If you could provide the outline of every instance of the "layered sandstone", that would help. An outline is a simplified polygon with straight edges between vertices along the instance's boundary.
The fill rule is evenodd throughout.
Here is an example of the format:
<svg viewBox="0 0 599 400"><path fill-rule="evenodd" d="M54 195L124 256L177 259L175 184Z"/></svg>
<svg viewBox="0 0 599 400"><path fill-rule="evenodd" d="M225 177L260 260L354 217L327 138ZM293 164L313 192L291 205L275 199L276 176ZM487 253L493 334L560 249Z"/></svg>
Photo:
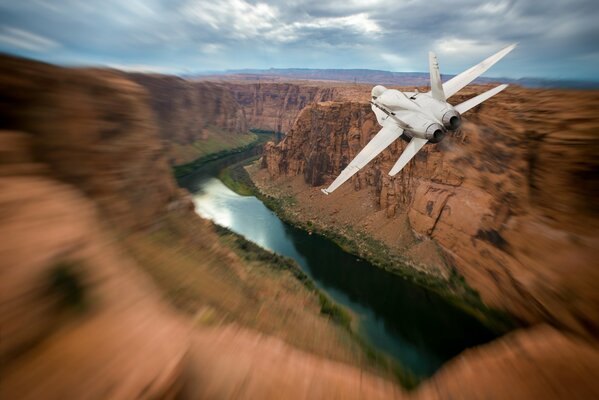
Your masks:
<svg viewBox="0 0 599 400"><path fill-rule="evenodd" d="M227 87L221 84L210 82L194 82L172 76L140 74L129 74L129 78L144 88L148 93L148 100L154 114L158 132L165 146L170 164L175 165L191 161L199 155L188 149L196 142L209 139L216 140L228 136L230 141L234 141L236 136L242 136L248 134L248 125L243 108L237 103Z"/></svg>
<svg viewBox="0 0 599 400"><path fill-rule="evenodd" d="M529 323L545 321L559 327L592 336L596 335L599 327L598 266L599 248L597 203L599 191L595 175L599 165L596 156L599 152L598 121L589 104L599 104L598 92L542 91L511 88L467 115L462 130L439 144L426 146L400 174L393 179L386 174L405 147L405 142L397 141L341 188L328 197L321 196L315 187L328 184L379 130L368 103L322 103L306 107L285 139L277 145L266 146L263 162L271 178L302 176L306 186L293 186L300 209L304 205L311 218L332 226L349 225L366 230L395 249L422 261L425 253L418 248L432 242L441 247L443 257L431 259L436 265L428 269L445 277L455 267L481 295L485 303L505 310ZM452 100L456 103L468 96L467 92ZM410 229L406 233L404 221L408 221Z"/></svg>
<svg viewBox="0 0 599 400"><path fill-rule="evenodd" d="M110 221L125 229L143 226L164 212L170 203L179 201L179 190L171 177L171 172L155 126L154 118L146 91L117 71L99 70L71 70L9 57L2 57L0 65L0 91L3 95L0 104L1 128L21 131L29 138L32 148L31 152L37 161L47 165L52 176L64 182L75 185L96 202Z"/></svg>
<svg viewBox="0 0 599 400"><path fill-rule="evenodd" d="M596 398L599 394L599 387L597 380L599 365L599 348L596 343L591 343L571 334L561 332L545 325L541 325L530 329L516 331L487 345L478 348L467 350L455 359L451 361L429 380L420 387L416 394L420 399L504 399L508 398L529 399L583 399Z"/></svg>
<svg viewBox="0 0 599 400"><path fill-rule="evenodd" d="M5 57L0 65L0 189L0 324L1 398L61 399L66 398L197 398L202 396L225 398L295 398L318 397L369 398L404 398L408 395L394 383L350 365L302 351L279 338L232 326L198 327L196 314L193 325L160 300L164 295L145 274L127 244L140 234L152 238L173 212L189 225L196 221L187 198L174 184L148 92L119 72L100 70L73 70ZM509 337L458 357L415 396L460 398L499 397L507 389L514 398L523 395L546 398L562 396L567 392L554 389L561 382L572 397L596 397L597 347L593 344L545 327L522 339ZM298 310L314 307L309 297L304 298L295 280L252 296L251 287L263 288L242 260L223 245L208 224L198 220L196 235L176 237L175 248L141 249L168 273L174 264L194 261L178 252L183 248L201 252L196 270L214 270L223 275L193 275L180 272L186 283L217 292L231 285L238 288L233 301L226 301L229 310L256 303L260 310L247 319L273 318L275 335L292 314L273 315L291 304ZM320 168L331 160L315 157L311 161L307 180L320 180ZM304 170L306 165L281 162L277 171ZM376 189L364 180L365 204ZM297 335L311 336L320 330L306 329ZM551 214L551 201L538 206ZM321 327L327 323L314 317L313 327ZM115 233L128 234L125 240L115 240ZM351 116L363 115L359 108L353 108ZM354 215L364 204L350 206ZM286 160L286 153L279 153L280 160Z"/></svg>
<svg viewBox="0 0 599 400"><path fill-rule="evenodd" d="M135 264L116 246L104 228L96 205L78 189L55 179L50 166L39 161L32 151L34 147L28 134L18 132L0 131L1 154L0 171L0 258L1 262L0 321L2 336L0 343L0 362L2 366L0 392L1 398L46 399L75 398L84 394L86 398L151 398L172 396L179 390L189 344L189 330L160 303L151 283Z"/></svg>
<svg viewBox="0 0 599 400"><path fill-rule="evenodd" d="M304 107L312 103L331 100L338 97L336 88L311 84L281 83L266 82L247 83L227 82L225 84L229 89L236 101L244 111L250 127L260 129L285 133L289 132L299 113Z"/></svg>
<svg viewBox="0 0 599 400"><path fill-rule="evenodd" d="M228 397L230 387L238 394L262 393L267 387L294 394L293 386L305 383L298 396L311 389L306 380L333 393L347 392L357 397L363 381L366 393L401 394L397 385L347 364L332 361L300 350L284 342L248 330L231 334L219 327L208 331L197 327L192 319L174 315L173 309L160 299L165 296L139 265L139 254L154 258L166 272L174 264L174 276L184 254L198 252L195 278L202 281L195 290L201 291L208 284L213 292L200 294L207 297L220 295L211 304L222 304L233 312L245 306L245 320L253 321L261 314L260 327L270 325L275 334L288 319L299 318L314 329L300 329L289 341L304 337L317 348L325 340L333 353L347 354L335 332L348 334L320 314L318 302L289 272L279 271L285 277L259 277L236 254L220 242L211 225L197 217L186 195L177 189L166 160L146 91L117 72L100 70L70 70L8 57L3 59L0 75L1 100L0 161L0 283L0 327L2 325L0 398L49 399L78 398L102 399L159 398L196 398L186 392L207 389L220 378L230 383L210 393ZM259 379L255 392L244 386L254 378L244 365L222 363L221 353L239 355L240 349L250 355L249 365L259 365L254 359L266 357L277 364L304 365L306 369L290 370L284 376L267 363L260 367L279 379L278 387ZM152 238L168 218L194 225L193 236L181 230L176 231L168 253L139 240L141 250L129 247L136 237ZM187 273L177 294L196 281ZM272 292L255 294L254 290L266 288ZM273 343L286 351L273 353ZM198 389L198 381L210 383ZM285 330L292 331L299 325L293 324ZM320 367L329 373L320 376Z"/></svg>

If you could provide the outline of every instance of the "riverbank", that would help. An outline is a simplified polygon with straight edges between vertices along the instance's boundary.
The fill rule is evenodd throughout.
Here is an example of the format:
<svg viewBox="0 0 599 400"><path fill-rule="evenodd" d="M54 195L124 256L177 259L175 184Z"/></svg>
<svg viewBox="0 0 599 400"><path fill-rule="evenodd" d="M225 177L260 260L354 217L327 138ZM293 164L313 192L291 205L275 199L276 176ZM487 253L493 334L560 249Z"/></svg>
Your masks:
<svg viewBox="0 0 599 400"><path fill-rule="evenodd" d="M127 246L137 260L163 290L167 298L176 308L189 315L201 326L239 324L269 335L277 336L294 346L320 356L357 366L374 374L399 383L404 388L410 390L416 388L422 380L387 355L376 349L357 333L354 324L356 316L322 292L292 259L278 255L261 247L228 229L205 220L185 221L176 213L169 213L154 230L135 237L129 236ZM215 174L232 187L241 181L236 168L223 168L221 163L233 156L240 161L232 166L244 165L250 160L256 160L260 155L251 156L253 150L272 138L274 132L252 131L259 138L250 145L211 154L184 166L189 170L177 177L185 179L196 173ZM218 246L226 250L225 263L231 262L231 255L238 260L232 264L247 282L249 272L252 288L228 289L217 284L217 292L209 282L230 281L230 278L207 276L203 266L220 263L211 252L205 252L206 240L213 232L218 236ZM256 299L266 297L277 303L277 307L254 304ZM181 240L195 242L201 236L203 246L182 245ZM231 264L217 268L225 275L231 274ZM231 310L226 303L245 303L240 309ZM244 194L245 185L238 185L233 191ZM236 296L247 296L250 301L244 302ZM253 191L245 191L245 195L253 195ZM165 257L169 259L168 263L160 261ZM296 282L304 287L298 290ZM296 298L292 301L287 300L288 296ZM318 316L318 323L312 321ZM271 307L278 309L266 311Z"/></svg>
<svg viewBox="0 0 599 400"><path fill-rule="evenodd" d="M242 153L262 145L273 138L274 132L252 130L245 136L231 143L219 143L212 144L201 141L203 146L199 157L188 163L173 166L173 171L176 178L181 178L190 174L210 162L226 157L230 155Z"/></svg>
<svg viewBox="0 0 599 400"><path fill-rule="evenodd" d="M333 241L345 251L367 260L376 266L400 276L441 296L455 306L472 315L497 334L505 333L516 327L516 322L508 315L500 311L486 307L477 292L467 285L463 278L453 268L448 276L443 277L431 272L411 259L404 256L362 230L349 226L340 226L330 224L301 211L302 207L293 193L290 182L286 181L274 182L261 174L262 170L255 159L240 162L223 170L219 178L231 189L243 195L255 195L282 219L298 228L321 235Z"/></svg>
<svg viewBox="0 0 599 400"><path fill-rule="evenodd" d="M352 314L325 295L293 260L264 249L230 230L198 217L190 219L187 214L176 211L166 214L152 230L127 235L123 242L129 253L144 269L164 294L165 298L199 327L208 327L238 325L280 338L294 347L333 360L356 366L371 373L399 383L406 389L413 389L420 383L419 379L389 357L376 350L352 330Z"/></svg>
<svg viewBox="0 0 599 400"><path fill-rule="evenodd" d="M265 249L227 228L218 225L214 225L215 230L224 244L246 262L250 263L257 262L262 263L269 269L276 271L287 271L301 283L307 291L317 298L320 305L320 313L338 326L346 330L353 340L361 349L367 358L367 364L386 373L390 373L405 388L409 390L416 388L422 379L409 371L395 360L377 350L358 333L354 323L355 318L350 311L338 304L317 287L312 279L302 271L301 267L293 260Z"/></svg>

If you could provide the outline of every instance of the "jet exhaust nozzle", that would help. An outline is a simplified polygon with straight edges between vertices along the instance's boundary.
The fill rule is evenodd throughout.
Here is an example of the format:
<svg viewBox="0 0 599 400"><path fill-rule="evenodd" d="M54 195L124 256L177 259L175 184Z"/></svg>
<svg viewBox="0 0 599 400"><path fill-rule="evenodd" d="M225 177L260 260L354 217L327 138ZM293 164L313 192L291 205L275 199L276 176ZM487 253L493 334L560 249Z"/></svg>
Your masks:
<svg viewBox="0 0 599 400"><path fill-rule="evenodd" d="M461 118L460 114L456 111L454 110L450 110L445 113L442 118L442 122L444 127L449 130L457 130L461 125Z"/></svg>
<svg viewBox="0 0 599 400"><path fill-rule="evenodd" d="M446 132L445 128L441 125L437 123L433 123L427 127L424 137L426 139L430 142L433 143L437 143L441 141L445 136Z"/></svg>

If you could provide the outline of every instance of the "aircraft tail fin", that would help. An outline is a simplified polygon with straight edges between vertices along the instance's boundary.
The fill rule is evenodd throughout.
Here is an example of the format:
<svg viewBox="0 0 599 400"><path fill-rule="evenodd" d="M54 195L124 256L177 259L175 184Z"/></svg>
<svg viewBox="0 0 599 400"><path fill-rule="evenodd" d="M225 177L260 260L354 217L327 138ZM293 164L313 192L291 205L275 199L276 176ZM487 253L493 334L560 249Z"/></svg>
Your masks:
<svg viewBox="0 0 599 400"><path fill-rule="evenodd" d="M431 91L432 97L445 103L446 99L441 79L439 67L436 55L432 52L429 52L429 65L430 79Z"/></svg>
<svg viewBox="0 0 599 400"><path fill-rule="evenodd" d="M505 48L476 65L452 78L443 84L443 87L446 97L449 98L482 74L486 71L515 48L518 45L515 43Z"/></svg>
<svg viewBox="0 0 599 400"><path fill-rule="evenodd" d="M453 107L455 110L462 114L474 107L478 105L504 90L509 85L503 84L498 86L468 100Z"/></svg>

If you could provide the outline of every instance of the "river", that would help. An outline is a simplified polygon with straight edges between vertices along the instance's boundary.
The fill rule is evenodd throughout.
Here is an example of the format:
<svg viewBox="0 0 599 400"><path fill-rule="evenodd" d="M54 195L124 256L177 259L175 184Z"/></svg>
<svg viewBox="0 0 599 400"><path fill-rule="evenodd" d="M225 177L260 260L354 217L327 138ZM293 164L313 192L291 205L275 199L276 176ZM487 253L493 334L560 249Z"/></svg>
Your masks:
<svg viewBox="0 0 599 400"><path fill-rule="evenodd" d="M401 277L378 268L365 261L345 252L330 240L315 234L311 235L282 221L258 199L252 196L240 196L226 187L216 176L221 169L240 160L249 154L239 154L209 163L191 175L180 180L180 184L192 192L197 214L228 228L263 247L284 256L294 259L319 288L335 301L349 309L358 317L357 325L358 333L377 349L394 358L405 368L421 378L430 376L444 363L465 349L494 339L496 335L471 316L447 302L437 295Z"/></svg>

